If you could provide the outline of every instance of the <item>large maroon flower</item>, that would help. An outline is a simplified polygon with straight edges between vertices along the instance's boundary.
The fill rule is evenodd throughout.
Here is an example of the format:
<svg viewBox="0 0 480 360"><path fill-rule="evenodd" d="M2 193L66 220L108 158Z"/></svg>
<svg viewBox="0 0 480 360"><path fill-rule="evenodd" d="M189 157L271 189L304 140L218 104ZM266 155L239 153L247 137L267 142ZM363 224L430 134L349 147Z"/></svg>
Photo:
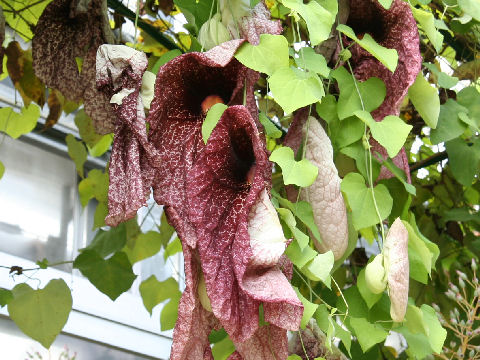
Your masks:
<svg viewBox="0 0 480 360"><path fill-rule="evenodd" d="M224 327L237 346L236 358L246 357L253 346L273 348L277 358L286 358L286 329L294 330L298 328L302 312L302 306L278 264L285 247L284 239L279 240L278 232L270 231L270 238L263 233L277 221L281 234L281 227L269 199L268 188L270 183L271 169L264 143L259 134L256 121L257 111L253 95L253 84L257 77L233 58L233 53L242 41L235 40L224 44L206 53L193 53L182 55L161 68L157 76L155 94L148 120L150 124L150 139L160 152L163 163L156 173L153 184L155 201L165 205L165 210L183 243L186 266L186 288L181 301L172 350L172 359L194 359L209 358L208 331L214 327ZM212 95L218 96L230 106L224 113L205 146L201 134L201 126L205 115L202 109L203 100ZM201 280L202 273L213 313L205 310L198 299L198 285ZM259 307L263 302L264 318L271 325L259 329ZM241 105L245 88L247 108Z"/></svg>
<svg viewBox="0 0 480 360"><path fill-rule="evenodd" d="M39 19L34 31L34 36L32 44L33 64L36 76L42 80L47 86L59 90L66 98L76 101L84 100L86 113L92 117L97 131L101 134L112 132L114 128L113 120L115 117L109 104L109 99L103 94L97 91L95 81L95 64L98 45L115 42L111 31L107 16L107 7L106 0L92 0L87 2L78 0L53 0L45 9ZM83 63L79 72L78 59L83 59Z"/></svg>
<svg viewBox="0 0 480 360"><path fill-rule="evenodd" d="M389 10L384 9L377 0L350 0L350 13L346 24L353 28L358 36L368 32L381 46L397 50L398 56L398 64L394 74L369 53L355 43L350 48L352 55L350 60L357 80L364 81L371 77L379 77L384 81L387 91L385 101L372 114L376 121L381 121L386 115L398 115L401 103L421 68L422 59L419 47L419 39L417 26L408 4L400 0L394 0ZM400 153L393 159L396 164L406 172L408 178L410 179L407 156L403 148ZM388 157L386 150L374 140L373 145L373 151L378 151L384 158ZM391 177L387 170L383 168L379 178ZM343 39L346 46L350 45L350 40Z"/></svg>
<svg viewBox="0 0 480 360"><path fill-rule="evenodd" d="M135 216L138 209L145 204L150 194L150 189L154 168L161 165L159 154L152 144L148 142L146 128L144 108L140 94L142 82L142 77L147 67L148 62L145 54L123 45L101 45L98 50L96 63L97 67L96 81L98 89L109 99L116 116L113 147L109 168L109 176L110 182L108 196L109 213L105 221L109 225L115 225Z"/></svg>

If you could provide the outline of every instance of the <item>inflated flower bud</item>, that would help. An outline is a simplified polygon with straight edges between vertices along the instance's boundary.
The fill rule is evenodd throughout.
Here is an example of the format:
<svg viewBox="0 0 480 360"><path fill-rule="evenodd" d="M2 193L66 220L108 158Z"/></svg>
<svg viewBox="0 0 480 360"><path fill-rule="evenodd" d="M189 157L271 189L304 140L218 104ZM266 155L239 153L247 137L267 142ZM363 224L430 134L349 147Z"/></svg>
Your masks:
<svg viewBox="0 0 480 360"><path fill-rule="evenodd" d="M365 271L365 276L366 284L368 288L371 292L375 294L379 294L383 292L386 288L387 282L385 271L383 264L383 254L378 254L374 259L374 260L367 265Z"/></svg>
<svg viewBox="0 0 480 360"><path fill-rule="evenodd" d="M217 13L208 21L204 23L200 29L198 39L199 42L206 51L222 43L230 40L231 38L230 34L226 27L222 24L220 14Z"/></svg>
<svg viewBox="0 0 480 360"><path fill-rule="evenodd" d="M345 203L340 190L340 180L337 170L333 161L333 151L331 142L321 125L314 117L308 117L308 125L303 128L304 133L308 129L308 138L306 141L307 146L305 156L314 165L318 167L318 175L314 183L310 186L302 190L300 194L300 199L308 201L312 206L315 223L319 230L321 237L321 243L314 240L315 247L322 253L331 249L336 260L340 259L346 250L348 243L348 227Z"/></svg>
<svg viewBox="0 0 480 360"><path fill-rule="evenodd" d="M409 280L408 240L408 231L398 217L393 223L389 230L384 243L384 265L386 270L388 282L389 296L391 301L390 314L392 318L395 322L402 322L405 316L408 298Z"/></svg>
<svg viewBox="0 0 480 360"><path fill-rule="evenodd" d="M241 18L249 14L250 10L250 0L219 0L221 14L221 20L223 24L228 30L232 34L233 38L238 38L240 37L238 24Z"/></svg>

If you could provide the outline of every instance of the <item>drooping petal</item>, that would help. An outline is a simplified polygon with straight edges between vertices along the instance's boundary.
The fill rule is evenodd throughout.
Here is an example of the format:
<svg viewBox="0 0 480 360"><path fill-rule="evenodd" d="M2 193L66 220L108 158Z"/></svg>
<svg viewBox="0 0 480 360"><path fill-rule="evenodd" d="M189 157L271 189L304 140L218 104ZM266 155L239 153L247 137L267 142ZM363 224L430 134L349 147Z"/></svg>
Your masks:
<svg viewBox="0 0 480 360"><path fill-rule="evenodd" d="M97 132L103 134L112 132L114 128L113 119L115 118L104 95L98 92L95 85L95 60L98 46L105 43L112 43L114 39L108 23L106 0L92 0L88 1L68 0L53 0L44 10L35 28L32 45L33 65L36 76L42 80L47 86L59 90L66 98L77 101L83 100L85 104L85 110L93 119ZM81 66L77 63L83 61Z"/></svg>
<svg viewBox="0 0 480 360"><path fill-rule="evenodd" d="M122 45L103 45L98 48L96 65L97 71L96 78L97 86L110 102L116 116L114 140L109 168L110 185L108 197L109 214L105 220L108 225L115 226L119 223L135 216L138 209L145 204L150 194L150 188L154 167L160 166L160 158L157 150L148 142L146 130L145 115L140 93L142 82L142 77L146 69L148 62L144 53Z"/></svg>
<svg viewBox="0 0 480 360"><path fill-rule="evenodd" d="M389 48L396 49L398 54L398 64L394 74L365 50L356 44L349 48L352 54L351 61L354 73L357 79L364 81L371 77L379 77L384 81L387 91L385 101L372 114L376 121L381 121L386 115L398 115L402 101L421 68L422 59L419 47L419 38L417 26L410 9L409 4L400 0L394 0L389 10L384 9L382 5L377 0L350 0L350 12L347 24L353 28L358 36L368 32L380 45ZM405 150L403 148L393 160L396 165L405 171L410 182L410 174ZM374 141L372 141L373 153L380 152L383 158L387 158L387 152L381 145ZM386 168L382 168L379 179L393 176ZM345 45L349 45L351 41L344 39Z"/></svg>
<svg viewBox="0 0 480 360"><path fill-rule="evenodd" d="M321 252L332 251L336 260L342 257L348 245L348 227L345 202L340 191L340 179L333 160L333 150L330 140L317 119L310 117L304 109L297 113L285 139L285 145L292 147L295 153L299 150L301 142L306 138L305 158L311 161L318 169L318 175L314 183L310 186L301 190L299 199L307 201L311 204L315 223L321 235L321 243L312 236L316 248ZM288 188L288 196L292 201L296 201L298 193L292 188ZM308 140L306 135L308 129Z"/></svg>
<svg viewBox="0 0 480 360"><path fill-rule="evenodd" d="M405 316L408 301L409 279L408 239L408 231L402 222L400 218L397 218L390 227L384 243L384 260L385 270L387 274L388 290L391 303L390 312L392 319L396 322L402 322Z"/></svg>
<svg viewBox="0 0 480 360"><path fill-rule="evenodd" d="M184 261L185 267L185 277L186 287L181 298L178 310L178 316L174 332L173 341L170 360L205 359L213 359L208 336L213 328L218 324L212 313L204 309L197 295L197 289L201 270L193 250L187 246L183 246Z"/></svg>
<svg viewBox="0 0 480 360"><path fill-rule="evenodd" d="M265 190L270 182L271 166L267 158L267 154L254 122L246 109L242 106L233 106L226 110L211 136L204 150L200 152L187 178L187 196L189 200L189 217L196 231L198 248L207 289L213 312L234 342L242 343L252 336L258 328L258 307L262 301L264 306L265 320L284 329L297 329L303 308L286 278L276 265L285 247L285 239L279 239L280 224L277 217L272 221L272 209L268 208L269 199ZM257 230L267 230L277 224L279 228L269 231L272 237L265 241L267 235Z"/></svg>
<svg viewBox="0 0 480 360"><path fill-rule="evenodd" d="M279 20L270 20L271 17L270 10L261 2L254 7L248 15L241 18L238 24L240 32L240 36L245 39L250 43L254 45L258 45L260 41L260 34L267 34L278 35L282 33L283 29Z"/></svg>
<svg viewBox="0 0 480 360"><path fill-rule="evenodd" d="M288 348L287 335L284 329L278 327L273 325L266 325L259 328L254 335L244 342L236 345L236 352L229 357L228 360L239 360L243 359L248 360L253 360L257 359L266 360L275 360L286 359L288 356Z"/></svg>

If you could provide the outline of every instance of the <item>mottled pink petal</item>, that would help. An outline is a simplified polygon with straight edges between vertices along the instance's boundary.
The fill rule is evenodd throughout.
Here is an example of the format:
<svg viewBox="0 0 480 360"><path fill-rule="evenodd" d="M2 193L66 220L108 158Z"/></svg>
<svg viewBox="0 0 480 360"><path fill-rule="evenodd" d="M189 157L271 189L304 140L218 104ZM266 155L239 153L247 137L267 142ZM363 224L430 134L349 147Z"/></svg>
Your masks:
<svg viewBox="0 0 480 360"><path fill-rule="evenodd" d="M371 77L379 77L384 81L387 91L386 98L379 108L371 113L376 121L381 121L386 115L398 115L401 103L409 88L413 83L421 67L422 58L420 53L418 29L408 4L401 0L394 0L389 10L384 9L377 0L350 0L350 12L347 24L353 28L358 36L368 32L381 46L396 49L398 54L398 65L394 73L390 71L381 63L365 50L356 44L350 47L352 55L350 59L356 79L364 81ZM405 150L403 149L393 160L396 165L405 171L410 181L410 175ZM372 142L373 150L381 153L384 158L388 156L386 150L376 142ZM393 176L388 170L382 169L379 179ZM345 40L345 45L350 45L350 40Z"/></svg>
<svg viewBox="0 0 480 360"><path fill-rule="evenodd" d="M187 193L189 201L189 216L196 229L198 249L200 256L208 294L211 301L213 312L234 342L242 342L251 337L258 327L258 307L263 301L266 320L285 329L297 329L302 312L302 307L289 283L278 267L274 266L281 255L276 249L270 249L273 255L268 254L259 261L255 258L248 227L250 212L257 212L257 208L265 199L261 197L270 182L271 170L264 144L259 135L253 120L243 106L233 106L226 110L211 136L204 150L200 152L187 178Z"/></svg>
<svg viewBox="0 0 480 360"><path fill-rule="evenodd" d="M282 33L283 29L280 20L270 20L271 16L270 12L263 2L259 2L255 7L250 14L241 18L238 24L240 32L240 36L245 39L250 43L254 45L258 45L260 41L260 34L269 34L278 35Z"/></svg>
<svg viewBox="0 0 480 360"><path fill-rule="evenodd" d="M109 214L105 220L108 225L115 226L119 223L135 216L138 209L145 204L150 194L150 190L153 168L160 166L160 159L158 151L148 142L146 130L145 115L140 93L142 81L142 76L146 69L148 62L145 54L125 46L119 45L103 45L98 48L96 66L97 70L96 79L98 89L102 91L110 101L116 117L115 124L115 135L109 169L110 184L109 189Z"/></svg>
<svg viewBox="0 0 480 360"><path fill-rule="evenodd" d="M192 250L187 246L183 246L185 269L185 277L186 287L182 295L178 310L178 316L174 332L170 360L180 360L213 359L209 342L208 337L212 329L217 326L217 322L213 314L204 309L199 300L197 294L197 290L200 274L200 266Z"/></svg>
<svg viewBox="0 0 480 360"><path fill-rule="evenodd" d="M85 100L85 110L92 118L98 132L103 133L113 132L113 120L108 121L108 117L113 118L111 110L105 105L105 98L95 88L95 59L98 46L104 43L112 43L114 39L108 23L106 0L93 0L86 2L75 0L53 0L45 9L39 19L34 31L34 37L32 43L33 65L36 75L49 87L57 89L68 99L76 101ZM78 58L83 59L82 71L79 73L77 62Z"/></svg>
<svg viewBox="0 0 480 360"><path fill-rule="evenodd" d="M236 352L231 355L227 360L235 360L239 359L253 360L257 359L266 360L283 360L288 358L288 348L287 335L284 329L271 325L267 325L259 328L252 337L251 337L246 341L242 343L236 344Z"/></svg>

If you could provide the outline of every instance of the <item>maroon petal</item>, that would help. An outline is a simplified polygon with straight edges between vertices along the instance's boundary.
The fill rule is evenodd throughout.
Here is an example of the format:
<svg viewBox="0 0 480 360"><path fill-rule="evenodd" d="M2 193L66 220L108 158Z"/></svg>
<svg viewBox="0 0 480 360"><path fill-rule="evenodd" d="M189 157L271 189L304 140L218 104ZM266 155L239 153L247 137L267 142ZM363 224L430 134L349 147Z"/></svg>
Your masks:
<svg viewBox="0 0 480 360"><path fill-rule="evenodd" d="M156 79L155 96L152 102L148 119L152 141L160 152L163 160L163 166L157 170L154 186L154 196L157 203L172 205L166 209L172 219L179 217L184 220L178 226L176 231L183 234L182 240L192 247L196 248L196 241L194 233L189 225L186 210L185 178L195 159L197 150L203 142L201 135L201 127L204 117L201 104L208 95L219 95L225 103L232 105L243 103L243 87L247 82L247 105L253 115L257 117L257 110L252 88L257 78L232 56L244 40L233 40L216 47L205 53L191 53L179 56L160 68Z"/></svg>
<svg viewBox="0 0 480 360"><path fill-rule="evenodd" d="M241 37L245 39L250 43L254 45L258 45L260 41L260 34L270 34L277 35L282 33L283 29L279 20L274 21L270 20L271 14L267 7L261 2L255 6L255 7L249 15L241 18L238 25L239 27Z"/></svg>
<svg viewBox="0 0 480 360"><path fill-rule="evenodd" d="M109 169L110 182L109 191L109 214L105 220L108 225L115 226L119 223L135 216L138 209L146 203L150 193L150 187L153 174L153 167L160 166L160 158L157 150L148 142L147 137L144 108L140 96L140 90L142 82L142 76L148 64L145 54L121 45L101 45L97 53L97 73L96 80L98 89L102 91L110 102L116 116L115 125L115 135Z"/></svg>
<svg viewBox="0 0 480 360"><path fill-rule="evenodd" d="M413 83L421 67L422 58L420 53L418 29L408 4L400 0L394 0L389 10L384 9L377 0L350 0L350 12L347 24L353 28L358 36L368 32L381 46L396 49L398 54L398 64L394 74L369 53L356 44L350 47L352 55L351 62L355 76L359 80L364 81L373 76L381 78L385 83L387 92L384 102L372 114L376 121L381 121L386 115L398 115L400 106L409 88ZM408 179L410 179L408 164L404 148L393 160L396 164L406 172ZM374 141L372 151L381 153L384 158L388 156L386 150ZM379 179L393 176L386 169L382 169ZM350 41L345 41L347 46Z"/></svg>
<svg viewBox="0 0 480 360"><path fill-rule="evenodd" d="M230 356L227 360L248 359L277 360L283 359L287 359L288 355L288 348L287 335L284 329L271 325L267 325L259 328L252 337L250 337L246 342L235 344L237 351Z"/></svg>
<svg viewBox="0 0 480 360"><path fill-rule="evenodd" d="M76 101L85 100L86 111L96 123L99 117L103 126L98 126L97 131L104 133L113 132L113 123L106 121L105 118L112 115L105 100L95 87L95 58L98 45L114 41L113 36L111 32L106 14L107 9L106 0L91 0L86 8L83 1L73 0L53 0L44 10L35 28L32 45L33 65L36 75L49 87L57 89L67 98ZM82 70L79 74L77 58L83 58Z"/></svg>
<svg viewBox="0 0 480 360"><path fill-rule="evenodd" d="M255 124L248 112L243 106L232 106L226 110L211 136L205 148L200 150L192 168L188 173L186 186L189 218L195 229L198 249L207 290L212 306L213 312L234 342L241 343L250 338L258 328L258 308L262 301L264 305L265 320L284 329L294 330L298 328L303 308L287 279L276 265L286 245L279 251L276 243L259 255L255 249L256 245L252 240L250 227L254 225L250 215L269 198L265 190L270 185L271 165L268 160L266 151Z"/></svg>
<svg viewBox="0 0 480 360"><path fill-rule="evenodd" d="M184 291L179 305L177 322L175 327L170 360L209 359L213 359L208 336L213 328L218 324L212 313L204 309L199 300L197 294L200 275L200 266L193 251L187 246L183 246L184 262L185 263L186 287Z"/></svg>

